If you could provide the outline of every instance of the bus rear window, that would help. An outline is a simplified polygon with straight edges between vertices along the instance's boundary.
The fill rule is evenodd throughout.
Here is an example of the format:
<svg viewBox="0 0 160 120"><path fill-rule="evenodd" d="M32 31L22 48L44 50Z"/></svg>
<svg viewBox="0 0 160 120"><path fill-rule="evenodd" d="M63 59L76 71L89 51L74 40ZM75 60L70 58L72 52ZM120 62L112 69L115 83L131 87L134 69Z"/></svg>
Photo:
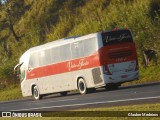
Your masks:
<svg viewBox="0 0 160 120"><path fill-rule="evenodd" d="M116 30L118 31L113 31L102 33L102 37L103 45L105 46L111 44L115 44L125 42L133 42L133 40L131 32L128 30Z"/></svg>

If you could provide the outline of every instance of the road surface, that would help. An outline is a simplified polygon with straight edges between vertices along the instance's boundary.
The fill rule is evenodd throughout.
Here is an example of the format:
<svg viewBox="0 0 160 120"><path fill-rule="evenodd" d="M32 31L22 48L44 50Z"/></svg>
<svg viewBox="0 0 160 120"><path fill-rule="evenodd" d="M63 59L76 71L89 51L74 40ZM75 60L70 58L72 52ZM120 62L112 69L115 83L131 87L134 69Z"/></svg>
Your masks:
<svg viewBox="0 0 160 120"><path fill-rule="evenodd" d="M63 111L76 109L80 109L93 107L97 107L116 106L129 105L133 104L137 104L160 103L160 82L156 83L139 85L137 85L121 87L119 89L110 91L106 91L106 90L102 88L97 90L95 93L85 94L87 95L81 95L77 92L72 92L70 93L66 96L60 96L60 94L55 94L48 96L45 97L41 100L37 101L31 98L27 98L22 100L18 100L5 102L0 102L0 111Z"/></svg>

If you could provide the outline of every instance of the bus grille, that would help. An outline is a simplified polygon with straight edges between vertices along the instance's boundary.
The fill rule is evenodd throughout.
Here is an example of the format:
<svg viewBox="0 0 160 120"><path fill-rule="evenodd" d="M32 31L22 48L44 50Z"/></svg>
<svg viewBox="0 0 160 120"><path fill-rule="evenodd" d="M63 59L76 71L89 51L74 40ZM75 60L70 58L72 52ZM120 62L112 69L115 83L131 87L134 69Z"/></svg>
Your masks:
<svg viewBox="0 0 160 120"><path fill-rule="evenodd" d="M121 51L117 52L109 53L109 57L112 58L117 58L124 57L132 55L132 51L130 50L126 51Z"/></svg>
<svg viewBox="0 0 160 120"><path fill-rule="evenodd" d="M101 75L100 68L95 68L91 70L93 71L92 72L94 84L97 84L102 82L102 81Z"/></svg>

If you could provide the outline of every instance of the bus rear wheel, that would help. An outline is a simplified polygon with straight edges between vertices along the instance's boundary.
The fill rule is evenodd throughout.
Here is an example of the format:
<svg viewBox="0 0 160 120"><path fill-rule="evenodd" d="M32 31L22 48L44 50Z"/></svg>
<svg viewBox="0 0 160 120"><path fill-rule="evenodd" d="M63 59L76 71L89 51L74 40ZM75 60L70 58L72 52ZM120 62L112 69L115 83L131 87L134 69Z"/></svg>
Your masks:
<svg viewBox="0 0 160 120"><path fill-rule="evenodd" d="M108 84L105 86L106 90L115 90L119 88L120 85L121 87L121 84L119 83L116 83L112 84Z"/></svg>
<svg viewBox="0 0 160 120"><path fill-rule="evenodd" d="M35 100L38 100L42 99L42 94L41 96L39 90L37 86L34 86L32 92L33 96Z"/></svg>
<svg viewBox="0 0 160 120"><path fill-rule="evenodd" d="M80 78L78 81L78 89L81 94L87 94L88 90L85 82L83 78Z"/></svg>

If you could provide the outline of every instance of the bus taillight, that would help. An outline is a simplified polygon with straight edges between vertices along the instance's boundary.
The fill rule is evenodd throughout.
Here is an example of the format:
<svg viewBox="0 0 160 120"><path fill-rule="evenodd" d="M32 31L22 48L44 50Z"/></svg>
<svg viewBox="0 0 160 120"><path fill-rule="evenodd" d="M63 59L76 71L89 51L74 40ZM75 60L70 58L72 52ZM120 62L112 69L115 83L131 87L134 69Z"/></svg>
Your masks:
<svg viewBox="0 0 160 120"><path fill-rule="evenodd" d="M111 31L118 31L119 29L120 28L115 28Z"/></svg>

